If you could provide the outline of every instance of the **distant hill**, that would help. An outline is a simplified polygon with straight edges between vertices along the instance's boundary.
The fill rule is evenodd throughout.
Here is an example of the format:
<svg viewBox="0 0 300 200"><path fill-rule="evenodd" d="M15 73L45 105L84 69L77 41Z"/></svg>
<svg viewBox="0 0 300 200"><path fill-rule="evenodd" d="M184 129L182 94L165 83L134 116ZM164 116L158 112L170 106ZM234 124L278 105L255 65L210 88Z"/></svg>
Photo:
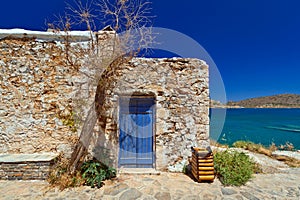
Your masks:
<svg viewBox="0 0 300 200"><path fill-rule="evenodd" d="M264 97L252 98L240 101L230 101L227 103L227 107L237 107L256 108L300 108L300 95L292 94L279 94L281 95L266 96Z"/></svg>

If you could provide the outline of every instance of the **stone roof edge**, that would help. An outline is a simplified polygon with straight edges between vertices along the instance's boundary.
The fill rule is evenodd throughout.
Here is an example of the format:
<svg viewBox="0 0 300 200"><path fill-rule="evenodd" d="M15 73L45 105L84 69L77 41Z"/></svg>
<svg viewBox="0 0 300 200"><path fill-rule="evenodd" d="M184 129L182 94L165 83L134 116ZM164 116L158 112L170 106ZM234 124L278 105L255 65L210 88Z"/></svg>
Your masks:
<svg viewBox="0 0 300 200"><path fill-rule="evenodd" d="M0 39L9 38L33 38L38 40L53 41L60 41L64 40L65 37L69 35L71 41L83 42L88 41L91 39L91 33L88 31L72 31L66 32L62 31L58 32L55 31L50 29L47 31L36 31L23 29L15 28L13 29L0 29ZM94 33L92 33L92 37L96 37Z"/></svg>
<svg viewBox="0 0 300 200"><path fill-rule="evenodd" d="M180 57L164 58L153 58L149 57L151 58L141 57L134 57L130 62L140 61L144 60L147 61L151 61L156 60L154 61L169 62L177 62L188 63L192 61L193 62L201 62L201 64L207 65L206 61L203 60L198 58L184 58Z"/></svg>

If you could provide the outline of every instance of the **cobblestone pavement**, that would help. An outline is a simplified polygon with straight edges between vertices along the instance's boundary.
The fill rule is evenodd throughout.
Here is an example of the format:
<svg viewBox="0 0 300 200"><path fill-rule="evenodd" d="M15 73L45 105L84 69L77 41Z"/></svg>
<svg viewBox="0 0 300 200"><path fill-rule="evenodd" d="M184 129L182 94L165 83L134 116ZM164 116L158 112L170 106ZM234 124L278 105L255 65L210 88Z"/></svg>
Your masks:
<svg viewBox="0 0 300 200"><path fill-rule="evenodd" d="M159 175L121 175L113 181L106 181L104 186L99 189L92 188L85 186L60 191L56 188L50 188L47 182L39 181L0 181L0 199L36 199L61 200L70 199L74 200L103 199L154 199L162 200L175 199L202 199L206 200L213 199L222 199L226 200L243 199L248 199L252 200L261 199L291 199L300 200L300 168L288 168L284 173L268 174L259 174L244 186L240 187L223 187L217 179L212 183L197 183L187 176L183 174L171 173L162 173Z"/></svg>

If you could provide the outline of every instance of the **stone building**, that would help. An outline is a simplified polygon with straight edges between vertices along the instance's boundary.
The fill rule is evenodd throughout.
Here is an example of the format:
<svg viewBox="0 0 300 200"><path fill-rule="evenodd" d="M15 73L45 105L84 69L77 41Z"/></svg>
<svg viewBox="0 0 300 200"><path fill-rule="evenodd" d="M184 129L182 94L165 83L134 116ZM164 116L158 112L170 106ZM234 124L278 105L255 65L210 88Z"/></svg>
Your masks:
<svg viewBox="0 0 300 200"><path fill-rule="evenodd" d="M104 71L99 82L95 87L84 90L86 77L80 73L64 64L65 51L59 37L55 34L42 32L26 32L26 34L10 32L6 33L3 29L0 33L0 102L0 153L21 153L54 152L70 155L76 139L79 136L82 126L74 130L74 121L72 117L76 109L74 109L74 98L78 91L83 92L84 100L95 105L97 116L97 123L93 128L93 140L89 149L93 156L102 161L108 160L111 165L118 168L152 168L158 170L179 171L190 155L192 146L208 146L209 128L209 101L208 68L205 62L197 59L183 58L168 58L162 59L134 58L123 64L111 76L109 71ZM88 59L83 55L76 58L80 67L84 69ZM90 37L80 34L77 39L88 41ZM84 117L88 114L83 110ZM103 34L107 34L104 30Z"/></svg>

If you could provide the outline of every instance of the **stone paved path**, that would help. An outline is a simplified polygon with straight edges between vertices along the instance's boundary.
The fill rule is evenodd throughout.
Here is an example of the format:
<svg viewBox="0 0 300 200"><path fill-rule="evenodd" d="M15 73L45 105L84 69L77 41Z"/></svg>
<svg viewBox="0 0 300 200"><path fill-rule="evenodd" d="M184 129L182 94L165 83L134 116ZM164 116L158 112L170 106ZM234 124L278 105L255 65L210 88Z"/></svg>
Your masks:
<svg viewBox="0 0 300 200"><path fill-rule="evenodd" d="M69 199L73 200L104 199L120 199L124 200L131 199L156 199L160 200L177 199L202 199L206 200L213 199L231 200L238 199L244 200L271 199L291 199L300 200L300 168L288 168L284 173L268 174L259 174L244 186L240 187L223 187L217 179L212 183L197 183L188 177L182 174L168 173L163 173L159 175L121 175L113 181L106 181L105 186L99 189L90 188L86 186L59 191L58 189L49 187L48 182L38 181L0 181L0 199L6 199L10 200L19 199L35 199L62 200Z"/></svg>

